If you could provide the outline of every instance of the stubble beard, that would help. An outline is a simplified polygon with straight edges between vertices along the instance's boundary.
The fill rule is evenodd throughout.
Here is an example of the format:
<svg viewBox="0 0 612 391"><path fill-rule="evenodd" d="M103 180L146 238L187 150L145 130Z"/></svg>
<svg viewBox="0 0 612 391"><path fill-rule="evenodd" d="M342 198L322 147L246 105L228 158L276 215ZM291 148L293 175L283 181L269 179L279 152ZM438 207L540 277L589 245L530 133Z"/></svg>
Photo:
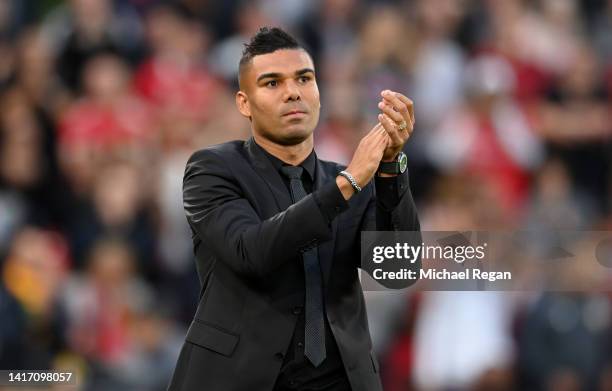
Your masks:
<svg viewBox="0 0 612 391"><path fill-rule="evenodd" d="M260 135L276 144L286 146L292 146L300 144L307 140L314 132L314 125L310 130L308 125L304 124L303 129L286 132L273 132L263 129L259 131Z"/></svg>

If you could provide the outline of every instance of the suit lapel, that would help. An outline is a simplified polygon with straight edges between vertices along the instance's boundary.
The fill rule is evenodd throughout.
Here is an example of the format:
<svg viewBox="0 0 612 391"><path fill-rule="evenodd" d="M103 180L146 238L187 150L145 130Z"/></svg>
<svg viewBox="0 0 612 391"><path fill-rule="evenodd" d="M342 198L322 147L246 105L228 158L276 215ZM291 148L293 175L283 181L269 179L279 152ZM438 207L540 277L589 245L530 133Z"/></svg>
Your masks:
<svg viewBox="0 0 612 391"><path fill-rule="evenodd" d="M332 239L323 243L318 246L319 261L322 269L325 290L327 288L333 262L333 253L334 249L338 224L338 217L332 221ZM323 186L331 181L335 180L335 173L326 172L324 167L317 157L316 164L315 185L314 190L320 189Z"/></svg>
<svg viewBox="0 0 612 391"><path fill-rule="evenodd" d="M291 197L280 175L276 170L270 161L256 145L254 140L251 136L245 143L245 148L247 155L256 171L266 183L274 197L279 212L287 209L292 204Z"/></svg>

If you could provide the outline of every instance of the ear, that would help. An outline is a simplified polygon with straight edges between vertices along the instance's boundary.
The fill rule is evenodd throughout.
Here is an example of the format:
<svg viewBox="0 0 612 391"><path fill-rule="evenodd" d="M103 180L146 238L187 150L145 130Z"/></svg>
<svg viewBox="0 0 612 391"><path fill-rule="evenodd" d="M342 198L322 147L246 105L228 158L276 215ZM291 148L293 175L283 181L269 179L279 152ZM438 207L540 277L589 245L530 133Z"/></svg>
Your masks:
<svg viewBox="0 0 612 391"><path fill-rule="evenodd" d="M250 121L251 117L250 105L249 102L248 97L245 92L239 90L236 94L235 99L237 107L239 111L243 116L248 118Z"/></svg>

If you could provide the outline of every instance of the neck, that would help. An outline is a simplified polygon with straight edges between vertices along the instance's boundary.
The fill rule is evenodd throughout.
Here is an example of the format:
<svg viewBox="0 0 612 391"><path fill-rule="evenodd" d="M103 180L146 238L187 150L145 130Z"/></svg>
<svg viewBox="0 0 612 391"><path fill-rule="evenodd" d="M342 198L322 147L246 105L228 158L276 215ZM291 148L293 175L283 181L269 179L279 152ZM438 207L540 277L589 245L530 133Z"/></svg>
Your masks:
<svg viewBox="0 0 612 391"><path fill-rule="evenodd" d="M269 153L285 163L292 165L298 165L306 159L313 150L313 135L311 135L301 143L293 145L284 145L278 144L259 135L253 134L256 143Z"/></svg>

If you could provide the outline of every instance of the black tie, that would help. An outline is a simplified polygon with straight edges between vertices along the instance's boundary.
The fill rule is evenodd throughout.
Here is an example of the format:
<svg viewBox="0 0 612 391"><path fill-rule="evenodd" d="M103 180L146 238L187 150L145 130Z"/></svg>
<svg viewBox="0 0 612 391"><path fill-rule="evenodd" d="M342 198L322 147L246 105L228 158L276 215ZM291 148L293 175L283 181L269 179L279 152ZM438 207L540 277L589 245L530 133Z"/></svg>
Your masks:
<svg viewBox="0 0 612 391"><path fill-rule="evenodd" d="M316 247L307 251L303 252L303 259L305 275L305 341L304 354L316 368L320 364L326 359L324 321L322 293L321 272L318 257L318 251ZM299 166L284 166L280 168L284 175L290 179L290 187L293 204L299 201L307 195L302 183L301 178L303 168Z"/></svg>

